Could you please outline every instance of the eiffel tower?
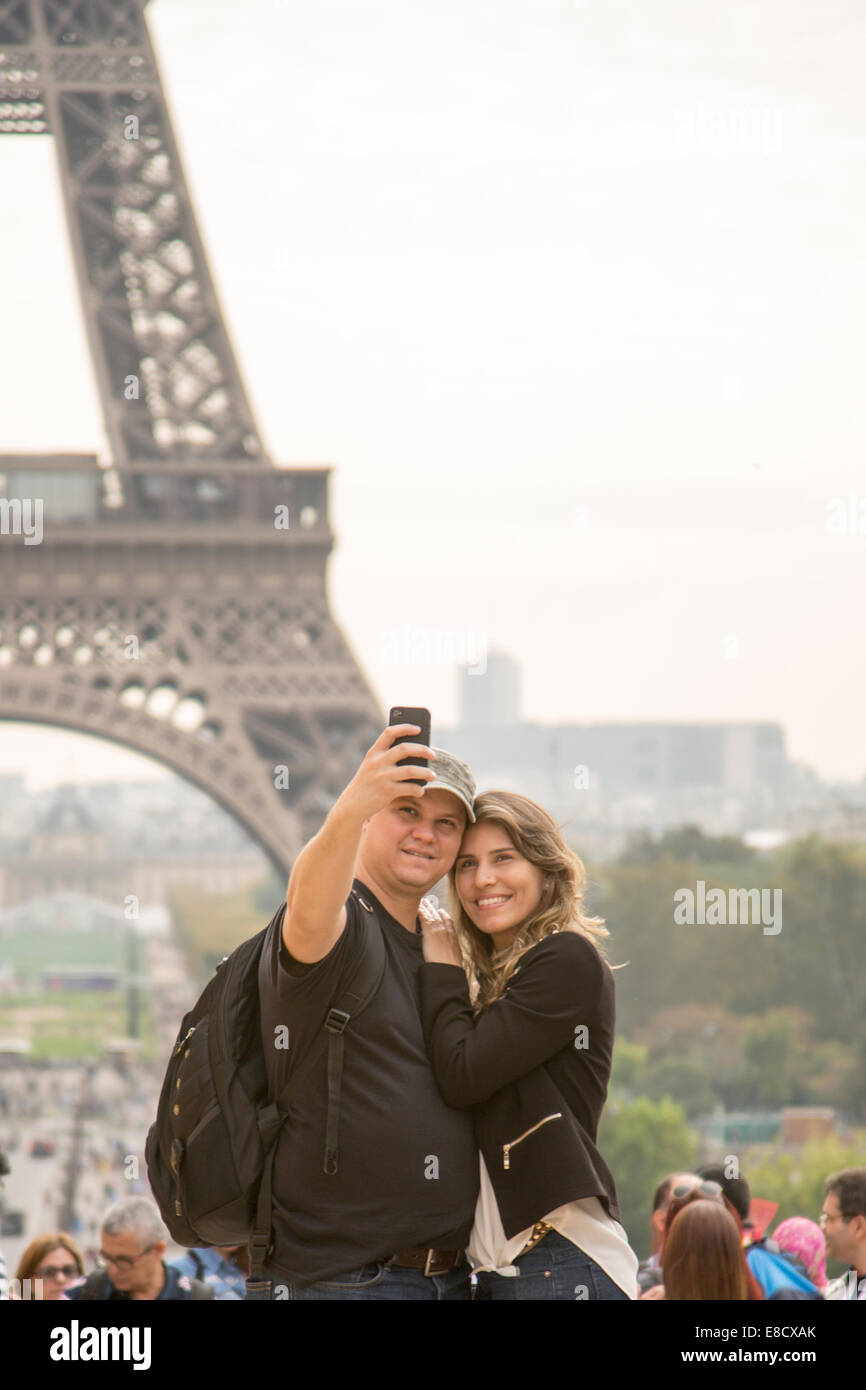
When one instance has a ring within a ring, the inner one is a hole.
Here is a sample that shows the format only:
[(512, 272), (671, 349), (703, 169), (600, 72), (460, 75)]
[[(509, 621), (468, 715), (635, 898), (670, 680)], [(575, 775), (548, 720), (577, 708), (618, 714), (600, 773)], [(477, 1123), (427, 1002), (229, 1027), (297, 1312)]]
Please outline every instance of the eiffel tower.
[(383, 724), (379, 707), (327, 606), (324, 570), (333, 539), (328, 520), (328, 468), (277, 468), (262, 443), (226, 329), (195, 220), (144, 15), (145, 0), (0, 0), (0, 133), (53, 135), (87, 334), (106, 428), (108, 455), (0, 455), (0, 718), (54, 725), (101, 736), (158, 760), (204, 790), (242, 823), (282, 875), (319, 824)]

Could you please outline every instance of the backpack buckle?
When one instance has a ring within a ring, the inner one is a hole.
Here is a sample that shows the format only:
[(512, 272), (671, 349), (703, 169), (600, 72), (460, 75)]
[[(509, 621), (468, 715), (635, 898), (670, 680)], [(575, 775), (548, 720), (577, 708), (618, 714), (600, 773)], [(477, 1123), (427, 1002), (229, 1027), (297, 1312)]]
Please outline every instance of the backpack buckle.
[(274, 1247), (270, 1235), (254, 1234), (249, 1243), (250, 1259), (250, 1278), (253, 1270), (262, 1270)]
[(351, 1015), (344, 1011), (331, 1007), (325, 1021), (325, 1026), (328, 1031), (335, 1034), (342, 1034), (350, 1020)]

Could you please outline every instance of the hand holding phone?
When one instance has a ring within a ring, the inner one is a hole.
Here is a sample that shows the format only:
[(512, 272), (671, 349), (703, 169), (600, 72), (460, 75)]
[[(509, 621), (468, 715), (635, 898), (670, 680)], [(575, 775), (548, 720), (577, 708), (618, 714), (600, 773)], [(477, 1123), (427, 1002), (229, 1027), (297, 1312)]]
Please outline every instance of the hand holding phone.
[[(409, 723), (419, 726), (420, 732), (416, 735), (404, 735), (394, 740), (394, 745), (403, 743), (424, 744), (430, 747), (431, 725), (430, 711), (422, 707), (393, 707), (389, 714), (389, 726)], [(415, 756), (399, 760), (396, 766), (430, 766), (428, 760)], [(404, 780), (414, 785), (425, 786), (425, 780), (406, 778)]]

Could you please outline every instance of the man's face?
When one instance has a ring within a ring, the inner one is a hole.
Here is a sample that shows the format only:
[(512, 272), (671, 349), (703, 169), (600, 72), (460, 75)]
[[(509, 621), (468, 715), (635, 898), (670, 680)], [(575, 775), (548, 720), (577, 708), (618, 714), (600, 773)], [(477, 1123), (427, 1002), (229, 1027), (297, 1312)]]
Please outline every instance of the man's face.
[(159, 1264), (166, 1250), (165, 1241), (157, 1241), (149, 1251), (145, 1251), (145, 1244), (135, 1232), (122, 1232), (112, 1235), (103, 1231), (101, 1235), (101, 1254), (107, 1266), (108, 1275), (113, 1285), (120, 1291), (133, 1293), (143, 1291), (154, 1282)]
[(826, 1255), (830, 1258), (851, 1264), (855, 1263), (855, 1257), (857, 1246), (857, 1232), (865, 1219), (855, 1217), (847, 1222), (843, 1219), (837, 1193), (828, 1193), (823, 1203), (820, 1223), (826, 1239)]
[(413, 890), (422, 895), (450, 870), (458, 851), (467, 817), (466, 809), (455, 795), (440, 789), (426, 791), (420, 798), (404, 797), (396, 798), (365, 823), (361, 855), (393, 891)]

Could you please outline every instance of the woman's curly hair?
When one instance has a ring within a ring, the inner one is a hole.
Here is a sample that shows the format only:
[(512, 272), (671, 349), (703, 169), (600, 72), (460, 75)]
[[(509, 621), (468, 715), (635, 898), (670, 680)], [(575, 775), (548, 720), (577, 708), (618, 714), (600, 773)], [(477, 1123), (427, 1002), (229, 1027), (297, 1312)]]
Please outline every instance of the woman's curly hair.
[(583, 935), (605, 956), (601, 940), (609, 935), (602, 918), (587, 915), (582, 911), (586, 874), (579, 856), (564, 843), (559, 827), (549, 813), (530, 798), (510, 791), (488, 791), (475, 798), (475, 823), (492, 822), (500, 825), (518, 852), (546, 875), (538, 907), (521, 926), (508, 950), (496, 952), (492, 938), (477, 928), (463, 910), (456, 888), (461, 856), (459, 852), (448, 877), (455, 927), (463, 954), (475, 1010), (483, 1008), (501, 995), (524, 953), (551, 933), (569, 930)]

